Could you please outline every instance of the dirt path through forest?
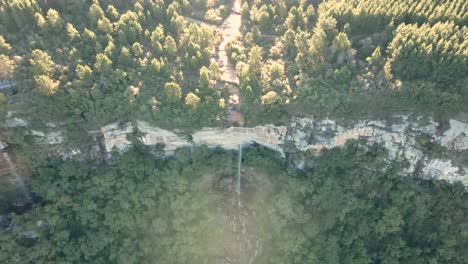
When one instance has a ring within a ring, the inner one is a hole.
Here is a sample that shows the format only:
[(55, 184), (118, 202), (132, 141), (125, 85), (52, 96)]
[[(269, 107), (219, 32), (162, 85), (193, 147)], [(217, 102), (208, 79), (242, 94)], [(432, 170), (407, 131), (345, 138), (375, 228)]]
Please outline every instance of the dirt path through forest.
[[(254, 264), (261, 257), (263, 244), (259, 236), (259, 229), (254, 218), (255, 212), (250, 211), (246, 205), (252, 204), (253, 197), (259, 197), (258, 193), (261, 193), (264, 188), (255, 184), (252, 185), (239, 195), (235, 192), (235, 184), (234, 177), (222, 178), (211, 175), (204, 180), (209, 186), (208, 191), (213, 192), (217, 198), (216, 205), (216, 216), (217, 222), (223, 229), (222, 236), (218, 240), (223, 249), (217, 259), (216, 264)], [(241, 101), (239, 89), (239, 80), (234, 66), (229, 61), (226, 47), (229, 42), (241, 37), (241, 15), (240, 17), (241, 4), (240, 0), (234, 0), (232, 11), (221, 26), (214, 25), (195, 19), (186, 17), (187, 21), (208, 27), (219, 32), (222, 38), (216, 52), (213, 53), (212, 62), (218, 62), (222, 74), (221, 81), (229, 84), (230, 99), (227, 105), (227, 110), (228, 114), (226, 120), (228, 124), (244, 124), (244, 119), (240, 111), (240, 107)], [(233, 105), (232, 98), (238, 100)], [(249, 174), (251, 178), (254, 178), (255, 174)]]
[(229, 62), (228, 55), (226, 51), (226, 47), (229, 42), (241, 37), (241, 17), (240, 12), (241, 8), (241, 4), (240, 0), (234, 0), (233, 7), (230, 14), (220, 26), (208, 23), (194, 18), (186, 17), (184, 18), (189, 22), (194, 23), (211, 28), (219, 33), (221, 37), (221, 42), (213, 54), (211, 61), (213, 62), (217, 62), (220, 67), (221, 75), (221, 81), (228, 84), (229, 88), (230, 98), (227, 103), (227, 112), (226, 123), (231, 125), (236, 124), (242, 125), (245, 123), (244, 118), (240, 111), (242, 101), (240, 97), (239, 82), (236, 71), (235, 66)]

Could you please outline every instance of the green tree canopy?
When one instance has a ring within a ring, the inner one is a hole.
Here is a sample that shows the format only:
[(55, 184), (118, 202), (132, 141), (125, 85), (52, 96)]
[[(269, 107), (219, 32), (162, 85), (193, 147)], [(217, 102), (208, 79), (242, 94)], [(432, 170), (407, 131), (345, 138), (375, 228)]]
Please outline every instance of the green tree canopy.
[(36, 86), (40, 94), (48, 96), (52, 95), (56, 93), (59, 87), (59, 82), (52, 79), (49, 76), (45, 75), (38, 75), (40, 76), (36, 76), (34, 80), (35, 80)]
[(200, 102), (200, 98), (196, 95), (193, 93), (188, 93), (186, 97), (185, 98), (185, 103), (188, 107), (194, 111), (197, 109)]
[(51, 77), (55, 72), (55, 64), (52, 60), (50, 56), (44, 51), (37, 49), (36, 49), (32, 51), (29, 62), (30, 62), (32, 69), (32, 71), (35, 76), (39, 75), (43, 75)]
[(182, 97), (182, 93), (181, 88), (179, 84), (175, 82), (167, 82), (164, 87), (165, 95), (168, 101), (174, 103), (178, 102), (180, 101)]

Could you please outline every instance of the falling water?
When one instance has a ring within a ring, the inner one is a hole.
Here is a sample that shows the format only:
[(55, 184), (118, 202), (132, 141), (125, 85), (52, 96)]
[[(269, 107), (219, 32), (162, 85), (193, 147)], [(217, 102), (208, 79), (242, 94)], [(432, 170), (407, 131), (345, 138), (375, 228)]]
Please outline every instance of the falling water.
[(237, 183), (236, 190), (238, 195), (240, 195), (241, 181), (241, 170), (242, 152), (242, 144), (239, 145), (238, 160), (238, 168), (237, 179)]
[(31, 197), (29, 191), (28, 191), (24, 182), (15, 165), (12, 161), (8, 153), (4, 151), (3, 156), (5, 160), (8, 164), (11, 169), (11, 173), (14, 175), (17, 186), (18, 187), (20, 188), (24, 195), (26, 200), (30, 201), (31, 199)]

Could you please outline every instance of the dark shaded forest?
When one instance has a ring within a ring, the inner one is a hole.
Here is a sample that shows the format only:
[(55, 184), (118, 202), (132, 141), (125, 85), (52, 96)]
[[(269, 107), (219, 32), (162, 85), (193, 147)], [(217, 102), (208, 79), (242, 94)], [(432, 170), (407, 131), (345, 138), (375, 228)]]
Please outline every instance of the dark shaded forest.
[[(94, 168), (84, 162), (72, 161), (52, 161), (37, 168), (31, 187), (39, 201), (30, 212), (11, 215), (12, 228), (0, 232), (0, 262), (8, 263), (215, 263), (216, 257), (225, 254), (219, 239), (224, 229), (215, 219), (215, 206), (216, 200), (204, 184), (206, 175), (213, 175), (218, 179), (234, 173), (232, 166), (238, 156), (234, 153), (203, 148), (181, 149), (170, 159), (156, 158), (144, 148), (136, 148), (117, 158), (115, 165), (102, 165)], [(378, 146), (362, 147), (356, 142), (351, 142), (342, 150), (332, 150), (313, 160), (314, 166), (302, 172), (286, 168), (283, 161), (269, 151), (253, 149), (246, 150), (243, 160), (245, 169), (255, 171), (254, 175), (264, 175), (263, 185), (243, 182), (243, 197), (249, 196), (248, 190), (264, 188), (264, 184), (273, 186), (262, 199), (245, 200), (249, 212), (255, 211), (253, 219), (264, 244), (264, 251), (258, 263), (464, 263), (468, 256), (465, 249), (468, 243), (467, 194), (463, 186), (401, 177), (399, 173), (400, 165), (388, 163), (385, 151)], [(229, 195), (227, 190), (220, 197)]]

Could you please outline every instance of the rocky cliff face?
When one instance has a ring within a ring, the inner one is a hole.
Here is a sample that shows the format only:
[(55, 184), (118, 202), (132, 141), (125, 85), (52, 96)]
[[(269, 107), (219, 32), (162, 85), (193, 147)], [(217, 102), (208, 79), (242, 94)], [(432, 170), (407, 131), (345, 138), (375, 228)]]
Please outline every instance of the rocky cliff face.
[[(174, 132), (151, 126), (145, 122), (128, 123), (120, 126), (116, 124), (107, 125), (101, 129), (104, 139), (105, 148), (108, 153), (113, 150), (124, 151), (131, 146), (131, 142), (127, 139), (127, 135), (137, 132), (140, 141), (146, 145), (152, 145), (163, 144), (168, 155), (180, 147), (194, 145), (206, 145), (210, 147), (220, 147), (230, 150), (236, 150), (240, 144), (250, 144), (254, 142), (279, 152), (284, 156), (288, 152), (311, 152), (318, 156), (322, 150), (341, 147), (349, 140), (356, 139), (364, 139), (369, 144), (377, 143), (382, 145), (389, 151), (389, 160), (405, 161), (407, 165), (402, 173), (406, 175), (416, 175), (431, 179), (445, 180), (452, 183), (460, 181), (468, 187), (468, 168), (462, 164), (456, 164), (456, 157), (466, 155), (468, 148), (468, 124), (454, 120), (450, 120), (450, 128), (442, 133), (438, 131), (439, 124), (430, 120), (425, 120), (418, 118), (411, 119), (406, 116), (399, 116), (392, 123), (381, 121), (363, 121), (348, 126), (340, 125), (332, 120), (318, 120), (311, 118), (300, 118), (292, 120), (288, 126), (261, 126), (250, 128), (233, 127), (222, 129), (215, 128), (203, 129), (190, 136), (182, 136)], [(434, 146), (438, 147), (455, 159), (438, 158), (437, 153), (433, 153)], [(296, 164), (300, 167), (305, 163), (297, 160)]]
[(441, 180), (445, 180), (451, 183), (461, 182), (468, 187), (468, 168), (464, 164), (455, 165), (453, 161), (449, 159), (436, 158), (441, 153), (434, 153), (433, 148), (437, 147), (443, 152), (454, 158), (459, 156), (466, 157), (468, 146), (468, 124), (454, 120), (450, 120), (450, 129), (441, 134), (438, 130), (439, 124), (430, 120), (425, 121), (420, 118), (411, 121), (408, 116), (400, 116), (396, 122), (390, 123), (379, 121), (363, 121), (350, 126), (339, 126), (335, 121), (329, 120), (298, 119), (292, 122), (288, 138), (300, 151), (311, 151), (318, 155), (323, 150), (343, 146), (348, 140), (357, 139), (365, 139), (368, 144), (379, 143), (388, 150), (390, 160), (405, 161), (407, 165), (402, 173), (406, 175), (414, 175), (418, 174), (424, 178)]
[[(139, 121), (132, 123), (119, 124), (115, 123), (102, 127), (100, 131), (94, 131), (102, 135), (103, 152), (109, 153), (113, 150), (124, 151), (133, 145), (127, 136), (131, 135), (145, 145), (154, 146), (159, 144), (164, 145), (165, 151), (169, 155), (178, 148), (193, 145), (206, 145), (210, 147), (219, 147), (230, 150), (236, 150), (240, 144), (248, 145), (254, 142), (276, 151), (285, 157), (287, 153), (296, 153), (308, 152), (319, 155), (322, 150), (342, 147), (348, 140), (363, 139), (369, 144), (379, 143), (388, 150), (390, 160), (404, 161), (407, 165), (401, 173), (431, 179), (445, 180), (451, 183), (461, 182), (468, 187), (468, 123), (450, 119), (448, 128), (441, 131), (440, 124), (430, 120), (405, 116), (396, 116), (391, 122), (378, 120), (361, 121), (350, 125), (340, 125), (335, 121), (327, 119), (301, 118), (294, 119), (286, 126), (274, 126), (270, 125), (247, 128), (242, 127), (220, 128), (208, 128), (200, 130), (191, 135), (186, 135), (152, 126), (145, 122)], [(40, 131), (30, 130), (29, 133), (37, 138), (39, 142), (51, 145), (61, 144), (63, 137), (61, 132), (48, 125), (48, 131)], [(5, 124), (9, 127), (26, 126), (27, 121), (9, 116), (11, 120)], [(301, 155), (293, 155), (296, 166), (300, 168), (306, 164), (306, 160), (300, 159)], [(77, 153), (81, 153), (79, 149), (63, 150), (63, 157), (68, 158)]]
[(120, 151), (124, 151), (132, 145), (126, 136), (137, 131), (143, 135), (139, 139), (143, 144), (153, 146), (159, 144), (164, 144), (166, 152), (172, 152), (179, 147), (195, 145), (206, 145), (210, 147), (221, 147), (225, 149), (232, 150), (237, 149), (240, 144), (250, 144), (254, 142), (283, 153), (282, 145), (284, 144), (287, 133), (287, 127), (266, 126), (262, 126), (251, 128), (232, 127), (224, 129), (210, 128), (203, 129), (189, 136), (182, 136), (178, 135), (174, 132), (151, 126), (146, 122), (138, 121), (136, 124), (128, 123), (121, 125), (113, 124), (103, 127), (101, 131), (104, 137), (106, 151), (111, 152), (114, 148)]

